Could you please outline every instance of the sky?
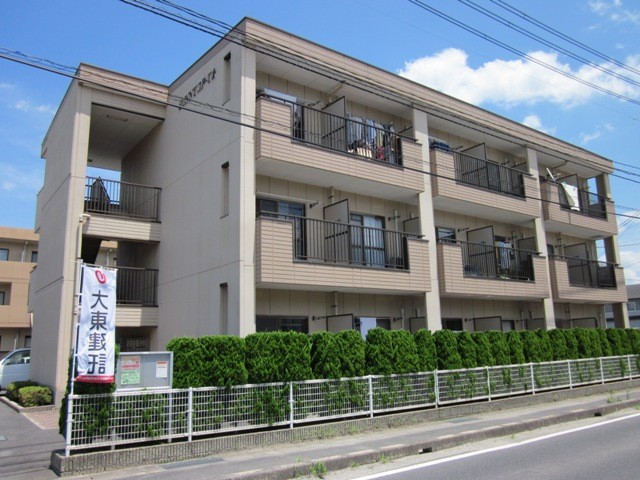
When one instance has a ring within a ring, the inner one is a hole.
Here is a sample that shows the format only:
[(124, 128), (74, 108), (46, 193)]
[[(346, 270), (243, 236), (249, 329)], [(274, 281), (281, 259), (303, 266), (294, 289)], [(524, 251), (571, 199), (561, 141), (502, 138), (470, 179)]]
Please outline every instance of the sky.
[[(232, 1), (176, 0), (174, 2), (232, 25), (249, 16), (446, 93), (611, 159), (618, 171), (610, 179), (618, 217), (621, 258), (628, 284), (640, 283), (640, 221), (625, 216), (640, 215), (640, 163), (636, 153), (640, 151), (640, 9), (639, 0), (424, 0), (414, 3), (408, 0), (236, 0)], [(0, 19), (0, 50), (17, 51), (73, 67), (84, 62), (164, 84), (170, 83), (217, 41), (214, 36), (178, 24), (118, 0), (32, 0), (24, 2), (3, 1)], [(69, 84), (69, 79), (0, 58), (0, 225), (27, 228), (34, 226), (36, 196), (43, 183), (45, 162), (40, 157), (40, 144)], [(514, 7), (533, 19), (592, 49), (591, 53), (554, 36), (504, 9)], [(429, 11), (427, 6), (478, 32), (479, 37)], [(480, 13), (483, 8), (508, 20), (506, 26)], [(523, 28), (546, 41), (547, 45), (517, 32)], [(629, 69), (594, 55), (593, 50), (619, 62)], [(558, 74), (557, 70), (578, 77), (583, 83)], [(555, 68), (555, 72), (540, 66), (540, 61)]]

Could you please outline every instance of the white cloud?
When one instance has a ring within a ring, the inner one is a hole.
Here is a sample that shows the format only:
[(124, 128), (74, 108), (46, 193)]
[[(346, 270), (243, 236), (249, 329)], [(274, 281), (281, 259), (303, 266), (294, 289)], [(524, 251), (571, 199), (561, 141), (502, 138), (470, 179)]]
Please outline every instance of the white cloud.
[(17, 101), (13, 104), (13, 108), (22, 111), (26, 113), (37, 112), (35, 113), (55, 114), (55, 109), (50, 105), (34, 105), (27, 100), (22, 99)]
[(610, 124), (606, 123), (598, 125), (594, 131), (590, 133), (581, 132), (580, 135), (582, 144), (586, 144), (601, 137), (605, 133), (612, 132), (616, 129)]
[(22, 170), (18, 168), (10, 163), (0, 163), (0, 176), (4, 178), (1, 184), (2, 190), (16, 194), (21, 198), (32, 197), (39, 191), (43, 183), (44, 172), (40, 169), (26, 167)]
[(640, 25), (640, 10), (630, 10), (623, 7), (623, 2), (620, 0), (607, 1), (603, 0), (594, 0), (589, 2), (589, 5), (592, 11), (597, 15), (605, 17), (614, 22), (619, 23), (623, 23), (627, 22)]
[(2, 189), (7, 191), (11, 191), (15, 189), (16, 186), (15, 183), (10, 182), (8, 181), (4, 181), (2, 184)]
[[(399, 71), (400, 75), (473, 104), (493, 103), (508, 107), (524, 104), (529, 105), (545, 102), (570, 107), (587, 102), (592, 96), (603, 94), (588, 86), (539, 65), (529, 59), (506, 60), (498, 59), (487, 62), (477, 68), (469, 66), (467, 53), (460, 49), (448, 48), (432, 56), (428, 56), (406, 62), (404, 68)], [(640, 98), (640, 88), (606, 74), (590, 66), (583, 66), (575, 70), (570, 65), (559, 62), (557, 53), (537, 51), (528, 53), (530, 57), (600, 87), (631, 98)], [(640, 69), (640, 58), (631, 56), (626, 62), (631, 66)], [(611, 65), (606, 65), (610, 70), (621, 71), (618, 67)]]
[(14, 88), (14, 85), (4, 82), (0, 82), (0, 89), (5, 90)]
[(538, 115), (530, 114), (523, 119), (522, 123), (527, 126), (547, 134), (555, 134), (555, 128), (550, 128), (543, 126), (542, 122)]

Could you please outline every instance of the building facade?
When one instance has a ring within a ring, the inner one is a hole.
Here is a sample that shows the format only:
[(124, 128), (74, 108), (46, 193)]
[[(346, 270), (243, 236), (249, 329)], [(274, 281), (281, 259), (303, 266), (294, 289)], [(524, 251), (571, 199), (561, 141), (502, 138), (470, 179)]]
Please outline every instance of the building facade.
[[(634, 284), (632, 285), (626, 285), (628, 301), (627, 302), (627, 308), (629, 320), (629, 328), (640, 328), (640, 284)], [(611, 328), (615, 327), (614, 309), (614, 305), (605, 305), (605, 316), (607, 324), (607, 327)]]
[[(614, 303), (616, 325), (627, 325), (626, 293), (616, 240), (617, 226), (608, 176), (614, 169), (610, 160), (382, 70), (249, 18), (245, 20), (168, 86), (81, 64), (42, 144), (46, 167), (44, 186), (38, 197), (36, 231), (41, 234), (40, 263), (32, 278), (32, 307), (34, 314), (33, 378), (62, 389), (72, 333), (77, 257), (94, 264), (96, 252), (105, 241), (117, 241), (118, 275), (117, 336), (125, 343), (161, 350), (173, 337), (215, 334), (246, 335), (256, 331), (290, 329), (308, 332), (357, 328), (364, 334), (370, 328), (501, 330), (604, 325), (604, 304)], [(598, 258), (597, 246), (605, 247), (606, 261)]]

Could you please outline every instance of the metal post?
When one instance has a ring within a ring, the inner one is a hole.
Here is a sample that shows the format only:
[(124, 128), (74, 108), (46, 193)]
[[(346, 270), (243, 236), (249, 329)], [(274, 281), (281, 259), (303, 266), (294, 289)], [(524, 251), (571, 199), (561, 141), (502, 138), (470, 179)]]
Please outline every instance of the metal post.
[(628, 365), (629, 377), (630, 381), (633, 377), (632, 375), (631, 364), (631, 355), (628, 355), (627, 358)]
[(373, 389), (372, 376), (370, 375), (368, 376), (369, 394), (369, 408), (370, 418), (373, 418), (374, 414), (373, 395)]
[(293, 382), (289, 382), (289, 394), (290, 416), (290, 429), (294, 429), (294, 405), (293, 386)]
[(173, 393), (171, 390), (169, 393), (168, 414), (168, 427), (167, 429), (169, 437), (168, 439), (168, 443), (172, 442), (172, 428), (173, 406)]
[(67, 414), (65, 436), (65, 457), (68, 457), (70, 455), (71, 439), (71, 432), (73, 423), (72, 419), (72, 415), (73, 407), (72, 409), (73, 399), (73, 395), (74, 394), (70, 393), (67, 398)]
[(192, 440), (192, 434), (193, 428), (192, 430), (193, 420), (193, 387), (188, 387), (188, 394), (187, 417), (187, 429), (188, 441), (191, 442)]
[(567, 360), (568, 371), (569, 377), (569, 388), (572, 389), (573, 389), (572, 379), (571, 362), (570, 360)]
[(530, 363), (530, 373), (532, 389), (532, 393), (534, 396), (536, 392), (535, 389), (535, 385), (534, 368), (533, 363)]
[(605, 382), (605, 380), (603, 368), (602, 358), (599, 358), (598, 361), (599, 361), (601, 378), (601, 383), (604, 384)]
[(490, 401), (492, 400), (491, 395), (491, 391), (490, 372), (488, 365), (486, 368), (487, 385), (488, 399)]
[(438, 373), (437, 369), (435, 370), (434, 371), (434, 380), (435, 400), (435, 408), (438, 408), (439, 404), (439, 384)]

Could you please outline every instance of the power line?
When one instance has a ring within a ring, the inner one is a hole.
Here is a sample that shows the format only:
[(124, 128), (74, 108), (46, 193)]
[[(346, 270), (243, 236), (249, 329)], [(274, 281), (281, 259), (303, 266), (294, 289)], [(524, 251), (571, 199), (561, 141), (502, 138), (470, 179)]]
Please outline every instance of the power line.
[[(258, 36), (240, 32), (231, 27), (227, 33), (207, 26), (178, 14), (150, 4), (144, 0), (121, 0), (119, 1), (212, 35), (238, 45), (272, 57), (309, 71), (346, 84), (410, 108), (414, 108), (446, 121), (522, 147), (523, 145), (509, 138), (505, 132), (490, 125), (486, 122), (480, 123), (452, 111), (453, 106), (449, 105), (447, 110), (441, 109), (433, 105), (428, 105), (410, 97), (410, 94), (399, 89), (397, 85), (388, 85), (374, 84), (364, 79), (349, 74), (343, 70), (337, 70), (323, 63), (315, 57), (307, 55), (303, 57), (295, 54), (289, 49), (284, 49), (265, 41)], [(585, 159), (578, 161), (554, 154), (566, 155), (567, 154), (529, 140), (527, 146), (534, 149), (538, 148), (547, 155), (565, 162), (583, 166), (594, 163)], [(213, 23), (217, 26), (223, 25), (225, 29), (230, 27), (225, 23), (194, 11), (167, 0), (155, 0), (159, 3), (170, 6), (190, 15), (195, 15), (200, 19)], [(517, 136), (521, 135), (510, 127), (502, 125), (501, 128)], [(611, 172), (611, 176), (637, 183), (638, 182)], [(639, 174), (618, 169), (618, 171), (639, 177)], [(253, 41), (254, 45), (248, 44), (247, 40)]]
[(636, 105), (640, 105), (640, 101), (605, 88), (583, 79), (575, 75), (571, 74), (540, 60), (505, 43), (489, 35), (474, 28), (469, 25), (450, 16), (430, 6), (419, 0), (409, 0), (409, 2), (447, 21), (472, 34), (521, 57), (531, 62), (584, 85), (617, 98)]

